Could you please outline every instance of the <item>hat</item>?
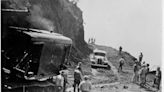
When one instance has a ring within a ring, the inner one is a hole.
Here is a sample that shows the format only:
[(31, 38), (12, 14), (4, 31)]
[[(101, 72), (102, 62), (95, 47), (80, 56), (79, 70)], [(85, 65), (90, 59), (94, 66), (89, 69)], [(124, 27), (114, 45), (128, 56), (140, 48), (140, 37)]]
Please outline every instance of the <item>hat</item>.
[(88, 80), (89, 78), (86, 74), (84, 77), (84, 80)]

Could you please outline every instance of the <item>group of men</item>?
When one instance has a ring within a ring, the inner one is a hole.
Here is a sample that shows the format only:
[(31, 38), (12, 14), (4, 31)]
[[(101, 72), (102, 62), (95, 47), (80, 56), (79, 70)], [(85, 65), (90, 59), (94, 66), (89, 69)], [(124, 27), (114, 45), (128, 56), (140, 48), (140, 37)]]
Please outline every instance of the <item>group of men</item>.
[(89, 38), (88, 43), (95, 44), (96, 40), (95, 38)]
[[(135, 64), (133, 66), (133, 70), (134, 74), (132, 79), (133, 83), (139, 83), (141, 87), (142, 86), (145, 86), (146, 84), (146, 78), (149, 72), (149, 64), (146, 64), (144, 60), (142, 63), (143, 56), (142, 51), (139, 56), (138, 60), (135, 60)], [(158, 90), (160, 89), (161, 75), (161, 71), (159, 66), (156, 71), (156, 73), (153, 83), (154, 81), (153, 86), (153, 88), (156, 84)], [(120, 60), (119, 58), (119, 63), (118, 72), (122, 71), (123, 66), (125, 62), (125, 60), (123, 56), (121, 55), (122, 47), (120, 47), (119, 52), (119, 53), (121, 56)]]
[[(74, 72), (74, 82), (73, 86), (74, 88), (74, 92), (76, 92), (77, 89), (78, 91), (79, 92), (79, 91), (84, 92), (90, 92), (91, 90), (91, 85), (92, 87), (90, 80), (89, 82), (89, 77), (85, 75), (84, 74), (82, 70), (81, 66), (81, 62), (79, 62), (77, 67), (76, 68)], [(84, 78), (83, 76), (84, 75)]]
[(133, 80), (134, 83), (138, 83), (142, 86), (144, 86), (146, 83), (146, 77), (149, 72), (149, 64), (142, 63), (141, 65), (136, 59), (135, 65), (134, 63), (133, 69), (134, 73)]
[[(91, 85), (92, 87), (90, 80), (89, 82), (89, 77), (85, 75), (83, 73), (81, 67), (81, 62), (79, 63), (78, 64), (74, 71), (74, 82), (73, 86), (74, 88), (74, 92), (76, 92), (77, 89), (78, 91), (79, 92), (90, 92), (91, 90)], [(68, 83), (67, 78), (67, 73), (62, 70), (61, 70), (59, 74), (60, 75), (58, 75), (55, 77), (53, 77), (53, 81), (54, 81), (57, 87), (57, 92), (66, 92), (66, 84)], [(84, 75), (84, 77), (82, 76)]]
[[(146, 78), (149, 72), (149, 64), (146, 64), (144, 61), (143, 63), (141, 62), (143, 57), (142, 53), (141, 52), (139, 56), (139, 60), (140, 61), (136, 60), (134, 65), (133, 68), (134, 73), (132, 81), (135, 83), (139, 83), (141, 87), (142, 86), (145, 86), (146, 84)], [(153, 86), (156, 85), (157, 85), (157, 89), (161, 88), (160, 87), (161, 75), (161, 71), (159, 66), (156, 71), (156, 73), (154, 81)]]

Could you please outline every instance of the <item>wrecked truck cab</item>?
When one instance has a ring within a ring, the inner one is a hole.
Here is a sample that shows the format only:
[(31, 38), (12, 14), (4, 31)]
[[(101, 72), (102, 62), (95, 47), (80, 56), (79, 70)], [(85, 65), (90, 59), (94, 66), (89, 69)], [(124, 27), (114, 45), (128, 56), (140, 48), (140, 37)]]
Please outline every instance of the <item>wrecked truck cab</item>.
[(92, 51), (94, 52), (91, 54), (90, 55), (90, 59), (92, 68), (105, 68), (110, 69), (110, 65), (107, 63), (109, 62), (107, 58), (107, 53), (105, 51), (96, 49)]
[(52, 76), (57, 75), (58, 73), (64, 66), (67, 62), (72, 44), (72, 40), (69, 38), (57, 33), (54, 33), (42, 30), (27, 28), (16, 27), (10, 26), (8, 29), (7, 35), (2, 40), (2, 45), (3, 43), (2, 50), (2, 66), (3, 78), (6, 80), (16, 81), (16, 79), (21, 80), (19, 79), (28, 80), (39, 80), (44, 78), (48, 78)]

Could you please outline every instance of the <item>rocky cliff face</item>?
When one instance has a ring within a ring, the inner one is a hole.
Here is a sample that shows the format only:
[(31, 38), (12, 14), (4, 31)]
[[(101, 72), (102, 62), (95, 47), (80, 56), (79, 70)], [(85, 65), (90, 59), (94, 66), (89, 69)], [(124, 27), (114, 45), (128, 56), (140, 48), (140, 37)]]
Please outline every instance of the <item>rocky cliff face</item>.
[[(9, 20), (10, 20), (10, 23), (2, 23), (5, 24), (10, 25), (27, 27), (27, 25), (33, 28), (42, 29), (49, 31), (53, 31), (64, 35), (65, 36), (70, 37), (73, 41), (73, 45), (76, 50), (73, 50), (73, 52), (78, 52), (78, 55), (75, 56), (86, 57), (88, 53), (89, 55), (90, 50), (88, 47), (88, 46), (84, 40), (84, 32), (83, 25), (82, 12), (73, 2), (66, 0), (20, 0), (12, 0), (8, 1), (5, 1), (5, 4), (2, 3), (2, 8), (21, 9), (29, 9), (30, 12), (27, 14), (16, 14), (16, 16), (11, 16)], [(4, 21), (6, 21), (5, 18)]]

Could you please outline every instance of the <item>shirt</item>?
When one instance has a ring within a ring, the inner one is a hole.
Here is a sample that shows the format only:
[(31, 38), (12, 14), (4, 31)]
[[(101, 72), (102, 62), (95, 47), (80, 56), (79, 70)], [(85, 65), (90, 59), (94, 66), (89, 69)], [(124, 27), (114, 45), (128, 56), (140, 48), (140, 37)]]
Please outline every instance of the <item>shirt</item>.
[(82, 75), (80, 70), (76, 69), (75, 68), (74, 75), (74, 79), (76, 80), (80, 80), (78, 81), (82, 80)]
[(161, 71), (156, 71), (156, 76), (160, 78), (161, 78)]
[(125, 60), (122, 58), (120, 58), (119, 61), (120, 65), (123, 65)]
[(64, 77), (62, 75), (58, 75), (56, 78), (56, 85), (59, 86), (63, 87), (64, 83)]
[(137, 64), (134, 64), (133, 68), (135, 73), (136, 72), (138, 71), (138, 67)]
[(141, 68), (139, 72), (139, 73), (141, 76), (145, 76), (147, 72), (147, 69), (145, 68)]

